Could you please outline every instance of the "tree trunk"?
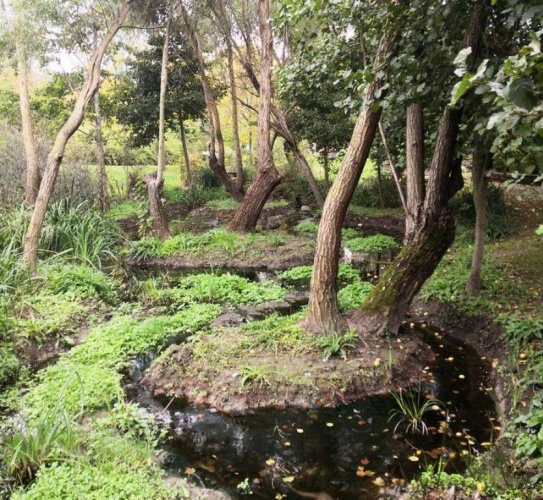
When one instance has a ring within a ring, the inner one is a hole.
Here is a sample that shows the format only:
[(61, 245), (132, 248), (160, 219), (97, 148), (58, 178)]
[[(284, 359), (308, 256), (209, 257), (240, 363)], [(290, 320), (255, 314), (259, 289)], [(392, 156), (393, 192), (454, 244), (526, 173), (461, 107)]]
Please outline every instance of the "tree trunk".
[[(156, 179), (156, 186), (163, 187), (163, 175), (165, 168), (165, 106), (168, 77), (168, 71), (169, 41), (171, 20), (169, 17), (166, 25), (164, 39), (161, 66), (160, 90), (159, 101), (159, 124), (158, 147)], [(152, 202), (150, 198), (150, 205)]]
[(269, 0), (259, 0), (259, 16), (262, 45), (262, 57), (260, 77), (260, 98), (258, 118), (258, 149), (257, 153), (258, 159), (258, 168), (256, 178), (249, 188), (241, 204), (238, 208), (230, 225), (230, 231), (246, 232), (254, 229), (266, 201), (272, 192), (282, 179), (282, 175), (277, 171), (273, 159), (270, 140), (271, 91), (271, 72), (273, 41), (270, 23)]
[(475, 231), (475, 239), (471, 267), (466, 289), (469, 294), (479, 294), (481, 289), (481, 274), (484, 255), (484, 247), (486, 232), (486, 221), (488, 182), (486, 173), (491, 167), (492, 160), (489, 148), (481, 141), (474, 146), (472, 161), (472, 173), (473, 197), (476, 214)]
[(329, 163), (328, 152), (325, 148), (325, 150), (323, 153), (323, 165), (324, 175), (325, 187), (329, 189), (331, 183), (330, 180), (330, 174)]
[(422, 104), (418, 103), (413, 103), (407, 109), (406, 132), (406, 166), (407, 188), (407, 203), (406, 226), (404, 239), (404, 243), (409, 243), (414, 236), (417, 223), (420, 218), (425, 196), (424, 157), (424, 132), (423, 109)]
[(182, 1), (179, 6), (184, 25), (188, 34), (197, 64), (201, 80), (208, 113), (210, 133), (209, 154), (209, 165), (211, 169), (226, 189), (236, 201), (241, 201), (244, 196), (243, 190), (238, 188), (237, 184), (227, 173), (225, 167), (225, 156), (224, 143), (217, 104), (209, 80), (206, 69), (199, 36), (191, 22), (189, 14)]
[[(310, 290), (310, 296), (305, 326), (308, 330), (322, 334), (346, 331), (348, 322), (340, 315), (337, 299), (337, 279), (339, 256), (341, 241), (341, 231), (347, 210), (367, 160), (376, 135), (382, 110), (375, 96), (376, 91), (383, 86), (383, 77), (377, 77), (365, 88), (364, 103), (359, 115), (344, 159), (334, 182), (328, 193), (324, 206), (318, 232)], [(374, 64), (376, 68), (385, 65), (391, 56), (394, 34), (390, 39), (382, 42), (376, 55)]]
[(107, 175), (105, 167), (105, 156), (103, 139), (101, 126), (102, 122), (101, 112), (99, 98), (99, 92), (97, 91), (94, 96), (94, 114), (95, 138), (97, 161), (98, 184), (99, 192), (99, 207), (102, 212), (106, 212), (109, 206), (108, 186)]
[(20, 107), (22, 127), (22, 133), (26, 159), (26, 179), (25, 200), (29, 204), (34, 206), (40, 185), (40, 180), (39, 161), (34, 136), (29, 96), (28, 79), (28, 60), (25, 49), (20, 43), (16, 43), (17, 69)]
[(382, 169), (381, 164), (377, 164), (376, 168), (377, 170), (378, 192), (379, 201), (380, 207), (381, 209), (385, 208), (385, 204), (383, 195), (382, 182)]
[(112, 40), (126, 18), (131, 7), (131, 1), (124, 1), (116, 18), (95, 50), (89, 65), (89, 69), (81, 90), (78, 95), (73, 111), (58, 133), (51, 151), (48, 156), (43, 177), (25, 239), (23, 261), (28, 268), (35, 270), (37, 263), (38, 246), (47, 207), (51, 196), (67, 142), (79, 127), (84, 117), (87, 106), (100, 85), (101, 64), (104, 54)]
[(360, 310), (354, 312), (350, 318), (351, 324), (357, 331), (370, 332), (378, 336), (389, 334), (396, 334), (414, 298), (424, 283), (432, 274), (454, 240), (455, 229), (454, 220), (446, 208), (438, 214), (428, 214), (422, 222), (412, 240), (401, 252), (392, 265), (388, 268), (380, 279), (373, 292)]
[(226, 40), (227, 46), (229, 81), (232, 111), (232, 132), (233, 138), (234, 160), (236, 171), (236, 187), (239, 192), (243, 191), (243, 168), (242, 155), (239, 134), (238, 119), (239, 121), (238, 113), (237, 92), (235, 79), (233, 55), (232, 42), (228, 35)]
[(162, 241), (170, 237), (170, 232), (168, 226), (168, 222), (164, 208), (163, 201), (161, 197), (163, 188), (163, 180), (159, 182), (156, 179), (153, 174), (147, 174), (145, 177), (149, 201), (149, 210), (152, 221), (152, 229), (153, 235), (157, 237)]
[(182, 187), (185, 187), (189, 189), (193, 189), (194, 185), (190, 161), (186, 139), (185, 132), (185, 127), (183, 117), (182, 115), (179, 116), (180, 136), (183, 151), (184, 163), (184, 169), (181, 165), (180, 173), (181, 183)]

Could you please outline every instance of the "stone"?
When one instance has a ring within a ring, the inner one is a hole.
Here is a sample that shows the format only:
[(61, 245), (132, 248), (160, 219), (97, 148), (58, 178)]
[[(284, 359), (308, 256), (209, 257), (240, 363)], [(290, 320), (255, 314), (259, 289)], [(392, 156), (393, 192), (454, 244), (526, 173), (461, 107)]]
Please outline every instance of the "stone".
[(266, 224), (267, 229), (275, 229), (279, 228), (282, 224), (284, 219), (282, 215), (276, 215), (268, 217)]
[(301, 212), (304, 213), (311, 213), (311, 207), (307, 206), (308, 205), (303, 205), (300, 209)]

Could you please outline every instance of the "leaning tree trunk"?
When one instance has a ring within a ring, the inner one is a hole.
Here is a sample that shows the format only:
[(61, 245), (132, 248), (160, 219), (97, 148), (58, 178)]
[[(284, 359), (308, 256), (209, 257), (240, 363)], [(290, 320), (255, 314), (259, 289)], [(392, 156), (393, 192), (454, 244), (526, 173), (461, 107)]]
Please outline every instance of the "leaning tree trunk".
[(19, 94), (20, 108), (22, 128), (22, 133), (26, 159), (26, 177), (25, 200), (29, 204), (34, 206), (40, 185), (40, 180), (39, 161), (35, 141), (33, 129), (30, 105), (28, 83), (28, 59), (24, 48), (19, 42), (16, 44), (17, 64), (17, 71)]
[(161, 67), (160, 93), (159, 100), (159, 126), (158, 149), (158, 157), (156, 175), (146, 175), (145, 180), (147, 187), (149, 203), (149, 210), (152, 220), (152, 233), (163, 241), (170, 236), (167, 217), (163, 205), (162, 194), (164, 182), (163, 175), (165, 168), (165, 105), (167, 85), (168, 50), (171, 20), (169, 18), (166, 26), (163, 47)]
[(271, 72), (273, 41), (271, 27), (269, 19), (269, 0), (259, 0), (259, 16), (262, 44), (262, 59), (260, 77), (260, 98), (258, 118), (258, 168), (256, 178), (249, 188), (242, 202), (236, 211), (230, 225), (230, 231), (247, 232), (254, 229), (265, 203), (272, 192), (282, 179), (282, 175), (277, 171), (273, 159), (270, 140), (271, 96)]
[(467, 292), (471, 294), (476, 294), (480, 293), (481, 287), (482, 264), (483, 264), (486, 227), (488, 180), (486, 174), (489, 169), (492, 162), (491, 154), (488, 147), (481, 141), (476, 144), (473, 151), (472, 168), (473, 197), (476, 215), (474, 247), (471, 266), (466, 288)]
[(184, 169), (181, 165), (180, 173), (181, 185), (189, 189), (194, 189), (194, 184), (193, 180), (189, 154), (186, 140), (184, 119), (182, 115), (180, 115), (179, 118), (180, 136), (182, 147), (184, 162)]
[(108, 209), (109, 205), (108, 187), (107, 176), (105, 166), (105, 155), (102, 131), (102, 119), (99, 98), (99, 92), (97, 91), (94, 96), (94, 116), (95, 138), (97, 161), (98, 180), (99, 202), (99, 207), (102, 212), (104, 212)]
[[(358, 118), (344, 159), (334, 182), (327, 195), (319, 227), (311, 282), (308, 315), (305, 321), (305, 328), (316, 333), (324, 334), (346, 331), (347, 323), (340, 313), (337, 298), (337, 279), (342, 227), (349, 204), (353, 196), (376, 135), (382, 110), (375, 96), (377, 90), (383, 86), (383, 77), (377, 77), (365, 88), (364, 103)], [(391, 58), (394, 34), (390, 39), (382, 42), (375, 58), (375, 67), (382, 67)]]
[(414, 237), (416, 228), (419, 223), (424, 202), (425, 196), (424, 157), (424, 131), (423, 108), (422, 103), (413, 103), (407, 108), (406, 121), (406, 167), (407, 189), (407, 204), (406, 223), (404, 243), (409, 243)]
[(461, 110), (447, 108), (442, 117), (431, 167), (426, 199), (417, 226), (410, 243), (405, 246), (398, 257), (382, 276), (362, 308), (351, 315), (351, 321), (356, 330), (377, 335), (396, 334), (414, 298), (425, 282), (432, 274), (450, 246), (454, 242), (455, 228), (454, 220), (448, 207), (450, 178), (461, 116)]
[(67, 143), (82, 123), (88, 104), (100, 85), (101, 63), (104, 55), (109, 45), (125, 20), (131, 7), (131, 1), (127, 0), (123, 3), (117, 16), (95, 50), (90, 63), (88, 72), (71, 114), (58, 133), (51, 151), (48, 156), (44, 173), (34, 208), (25, 238), (23, 260), (24, 264), (32, 270), (36, 270), (38, 247), (47, 208), (55, 183)]
[(210, 134), (209, 153), (209, 164), (210, 168), (233, 198), (237, 201), (241, 201), (244, 197), (243, 189), (240, 190), (238, 184), (230, 176), (227, 172), (225, 166), (225, 154), (224, 141), (217, 104), (213, 93), (207, 72), (205, 67), (205, 63), (199, 37), (193, 25), (186, 7), (180, 2), (179, 6), (184, 26), (187, 32), (195, 57), (204, 93), (208, 114)]

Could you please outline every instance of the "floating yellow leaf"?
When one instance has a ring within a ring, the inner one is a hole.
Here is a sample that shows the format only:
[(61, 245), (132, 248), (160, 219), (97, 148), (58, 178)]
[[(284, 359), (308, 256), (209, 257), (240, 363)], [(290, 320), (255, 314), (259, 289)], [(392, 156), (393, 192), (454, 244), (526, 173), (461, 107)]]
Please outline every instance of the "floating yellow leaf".
[(328, 427), (333, 427), (334, 425), (333, 423), (329, 422), (327, 422), (326, 425)]
[(189, 467), (188, 466), (185, 470), (185, 474), (190, 475), (192, 475), (196, 473), (195, 468)]
[(272, 466), (276, 464), (274, 463), (276, 463), (274, 459), (271, 458), (269, 459), (265, 462), (267, 464), (265, 465)]
[(492, 444), (491, 442), (483, 442), (482, 441), (481, 446), (485, 447), (489, 447), (493, 445)]
[(300, 434), (304, 432), (304, 430), (300, 428), (298, 428), (296, 429), (297, 433), (301, 433)]
[(287, 441), (282, 444), (285, 444), (283, 445), (287, 447), (291, 446), (291, 443), (289, 441)]
[(379, 487), (385, 486), (385, 482), (381, 477), (377, 477), (371, 482), (374, 484)]
[(413, 456), (409, 456), (408, 459), (409, 460), (413, 462), (417, 462), (419, 461), (419, 457), (415, 455), (411, 455)]
[(393, 478), (392, 481), (393, 484), (397, 486), (401, 486), (405, 485), (406, 481), (405, 479), (399, 478)]
[(365, 457), (360, 460), (360, 462), (362, 465), (366, 465), (370, 463), (369, 459)]
[(284, 478), (283, 477), (283, 481), (288, 483), (292, 483), (294, 481), (295, 477), (296, 476), (288, 476)]
[(457, 377), (460, 379), (465, 379), (465, 375), (462, 374)]

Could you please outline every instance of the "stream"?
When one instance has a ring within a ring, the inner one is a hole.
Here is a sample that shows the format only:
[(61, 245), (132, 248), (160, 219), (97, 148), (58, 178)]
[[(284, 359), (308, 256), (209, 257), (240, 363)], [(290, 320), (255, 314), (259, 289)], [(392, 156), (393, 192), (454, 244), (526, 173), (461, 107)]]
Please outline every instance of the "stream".
[(436, 361), (426, 368), (418, 389), (422, 400), (434, 396), (441, 403), (423, 415), (428, 434), (406, 432), (407, 422), (398, 424), (399, 417), (390, 413), (399, 406), (392, 395), (372, 397), (334, 408), (268, 410), (258, 410), (242, 416), (225, 415), (215, 410), (190, 407), (177, 402), (154, 399), (137, 384), (141, 370), (136, 370), (134, 398), (168, 428), (169, 439), (162, 446), (162, 465), (167, 475), (192, 477), (196, 483), (228, 492), (235, 499), (250, 494), (257, 498), (376, 499), (385, 485), (390, 496), (412, 478), (429, 467), (442, 467), (449, 472), (463, 471), (469, 459), (484, 449), (496, 433), (496, 408), (489, 386), (490, 365), (467, 346), (450, 340), (430, 328), (414, 325), (422, 332), (436, 354)]

